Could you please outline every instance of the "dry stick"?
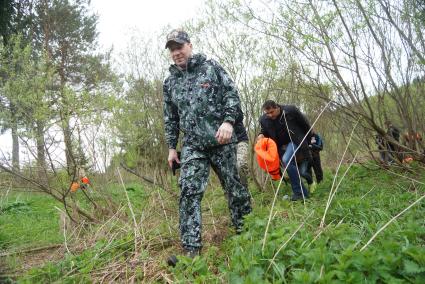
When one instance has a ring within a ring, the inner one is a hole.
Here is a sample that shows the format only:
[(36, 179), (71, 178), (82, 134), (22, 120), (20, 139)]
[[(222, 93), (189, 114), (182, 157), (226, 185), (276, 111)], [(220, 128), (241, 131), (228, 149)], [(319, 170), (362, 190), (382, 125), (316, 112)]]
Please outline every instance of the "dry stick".
[(51, 245), (25, 250), (18, 251), (8, 252), (0, 254), (0, 257), (3, 257), (18, 254), (23, 254), (30, 253), (38, 251), (47, 250), (61, 247), (63, 245), (61, 244), (55, 244)]
[[(141, 229), (143, 239), (145, 240), (146, 238), (146, 234), (144, 226), (143, 227), (144, 220), (148, 219), (147, 218), (145, 214), (146, 212), (146, 210), (142, 210), (142, 213), (141, 213), (139, 225)], [(152, 195), (151, 201), (154, 202), (154, 196)], [(154, 207), (150, 206), (152, 207), (150, 208), (156, 208)]]
[(418, 203), (424, 198), (425, 198), (425, 195), (422, 195), (421, 197), (411, 204), (406, 208), (399, 213), (390, 220), (373, 235), (369, 240), (360, 250), (361, 251), (363, 251), (377, 236), (380, 233), (389, 225), (399, 217), (412, 207)]
[(330, 192), (326, 206), (325, 211), (320, 224), (320, 227), (323, 228), (325, 220), (326, 215), (331, 203), (334, 196), (333, 191), (339, 171), (350, 144), (355, 130), (359, 122), (359, 120), (358, 120), (353, 128), (352, 132), (351, 133), (346, 147), (342, 157), (341, 158), (341, 159), (336, 172), (334, 178), (331, 188)]
[(160, 274), (163, 279), (168, 283), (174, 283), (168, 276), (161, 272)]
[(139, 234), (137, 228), (137, 223), (133, 209), (126, 189), (120, 172), (119, 168), (117, 168), (117, 172), (118, 174), (125, 193), (130, 211), (132, 216), (134, 227), (134, 233), (135, 237), (134, 242), (135, 248), (135, 252), (137, 252), (137, 240), (139, 236)]
[[(318, 239), (319, 236), (323, 233), (325, 229), (331, 225), (335, 220), (333, 220), (324, 228), (319, 231), (319, 232), (315, 237), (309, 244), (307, 247), (307, 248), (310, 247), (311, 244)], [(373, 190), (376, 186), (375, 184), (367, 193), (363, 195), (360, 199), (362, 199)], [(338, 223), (337, 226), (341, 224), (344, 219), (348, 216), (348, 212)]]
[(319, 237), (335, 220), (331, 221), (325, 228), (321, 229), (319, 229), (319, 231), (313, 239), (307, 246), (308, 249)]
[[(69, 239), (70, 239), (75, 236), (75, 240), (76, 239), (80, 238), (82, 230), (84, 229), (85, 223), (87, 221), (83, 220), (79, 225), (74, 228), (73, 229), (69, 235)], [(85, 247), (87, 247), (86, 243), (85, 242)]]
[(363, 195), (360, 199), (362, 199), (372, 191), (376, 186), (375, 184), (368, 192)]
[(122, 211), (124, 207), (120, 207), (114, 214), (113, 216), (112, 216), (105, 222), (99, 227), (94, 235), (95, 238), (97, 238), (97, 237), (105, 226), (110, 222), (115, 219), (117, 219), (118, 214)]
[[(275, 193), (273, 201), (271, 206), (268, 220), (264, 234), (262, 248), (262, 255), (264, 252), (268, 231), (269, 229), (273, 214), (274, 207), (276, 202), (278, 193), (281, 186), (284, 175), (286, 172), (288, 166), (291, 162), (293, 158), (294, 159), (296, 151), (300, 148), (307, 136), (307, 134), (306, 134), (294, 152), (288, 163), (284, 169), (283, 173), (276, 190)], [(309, 129), (309, 133), (311, 131), (318, 120), (324, 112), (330, 105), (332, 101), (329, 101), (322, 110), (317, 117), (311, 126), (312, 127)]]
[(169, 223), (167, 214), (165, 208), (164, 203), (162, 199), (162, 197), (160, 193), (159, 189), (157, 190), (161, 204), (162, 209), (165, 217), (165, 221), (166, 220), (170, 235), (172, 235), (172, 231)]
[[(63, 220), (63, 229), (64, 245), (65, 247), (67, 252), (70, 254), (72, 253), (70, 251), (67, 244), (66, 231), (66, 217), (67, 216), (65, 212), (59, 208), (55, 206), (56, 209), (61, 212), (60, 218), (64, 219)], [(65, 215), (63, 215), (64, 213)], [(65, 216), (64, 218), (63, 216), (64, 216)]]
[(270, 263), (266, 272), (266, 274), (269, 270), (272, 264), (275, 263), (275, 260), (280, 251), (293, 239), (296, 234), (305, 224), (307, 220), (314, 212), (315, 211), (311, 211), (310, 213), (305, 219), (292, 234), (279, 248), (270, 261)]
[(350, 164), (343, 174), (341, 178), (336, 186), (334, 192), (333, 190), (331, 199), (332, 201), (334, 197), (339, 188), (340, 185), (344, 179), (346, 175), (352, 166), (353, 164), (356, 160), (356, 158), (358, 154), (358, 152), (357, 152), (354, 157)]
[(324, 269), (324, 265), (322, 264), (320, 272), (319, 279), (322, 278), (323, 273)]
[(217, 234), (217, 231), (215, 223), (214, 216), (212, 208), (211, 203), (207, 201), (209, 209), (210, 209), (211, 214), (212, 218), (212, 222), (215, 234), (216, 232)]
[(414, 182), (418, 183), (422, 185), (425, 185), (425, 183), (419, 181), (404, 175), (399, 174), (387, 169), (384, 169), (389, 172), (390, 172), (390, 173), (395, 175), (401, 177), (408, 179)]
[(10, 181), (5, 194), (6, 195), (2, 196), (1, 195), (0, 204), (3, 204), (3, 201), (6, 200), (5, 204), (6, 203), (8, 202), (8, 197), (9, 193), (12, 189), (12, 181)]

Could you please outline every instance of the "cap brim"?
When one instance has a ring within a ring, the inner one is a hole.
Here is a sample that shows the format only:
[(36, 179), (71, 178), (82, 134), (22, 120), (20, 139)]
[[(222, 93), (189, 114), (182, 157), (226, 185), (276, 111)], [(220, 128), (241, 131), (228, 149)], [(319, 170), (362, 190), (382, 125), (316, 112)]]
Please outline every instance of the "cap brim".
[(166, 49), (168, 48), (170, 43), (174, 42), (179, 44), (183, 44), (187, 42), (186, 41), (177, 39), (175, 39), (167, 41), (166, 46), (165, 44), (165, 49)]

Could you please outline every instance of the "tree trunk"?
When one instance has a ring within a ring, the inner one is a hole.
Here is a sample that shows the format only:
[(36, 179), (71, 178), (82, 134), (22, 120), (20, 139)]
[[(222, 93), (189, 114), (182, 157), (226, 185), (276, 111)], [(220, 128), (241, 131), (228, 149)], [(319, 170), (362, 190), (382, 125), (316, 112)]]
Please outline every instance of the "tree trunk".
[(70, 177), (74, 177), (75, 175), (75, 164), (73, 152), (72, 141), (72, 133), (70, 127), (69, 118), (66, 116), (62, 116), (62, 129), (64, 137), (65, 151), (67, 170), (68, 173)]
[(19, 154), (19, 145), (18, 130), (18, 126), (15, 115), (13, 109), (12, 111), (12, 123), (11, 127), (12, 137), (12, 167), (14, 171), (19, 172), (20, 168), (19, 161), (20, 161)]
[(45, 141), (44, 132), (44, 123), (40, 121), (37, 121), (36, 126), (36, 136), (37, 158), (37, 170), (39, 181), (42, 184), (47, 184), (46, 165)]

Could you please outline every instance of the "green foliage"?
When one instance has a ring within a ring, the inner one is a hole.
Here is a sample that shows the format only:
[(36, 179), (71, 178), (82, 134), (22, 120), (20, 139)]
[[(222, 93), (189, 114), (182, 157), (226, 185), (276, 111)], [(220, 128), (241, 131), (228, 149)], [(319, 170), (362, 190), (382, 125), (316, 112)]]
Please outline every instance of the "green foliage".
[[(246, 218), (245, 224), (246, 232), (228, 239), (223, 246), (226, 255), (214, 255), (219, 268), (219, 277), (230, 283), (352, 283), (367, 282), (402, 283), (406, 282), (421, 283), (425, 278), (425, 252), (424, 243), (425, 229), (423, 215), (425, 207), (423, 203), (413, 208), (384, 230), (372, 244), (361, 252), (360, 248), (373, 234), (395, 215), (418, 198), (415, 194), (404, 189), (403, 185), (399, 187), (391, 185), (394, 178), (381, 171), (374, 173), (360, 167), (356, 167), (338, 192), (326, 218), (328, 225), (322, 230), (318, 229), (330, 183), (320, 184), (317, 192), (306, 204), (306, 208), (300, 203), (290, 203), (286, 201), (278, 201), (275, 217), (271, 223), (264, 252), (262, 250), (262, 242), (267, 223), (269, 206), (257, 206), (251, 215)], [(208, 271), (201, 269), (194, 271), (194, 264), (201, 260), (195, 258), (192, 263), (185, 260), (173, 271), (178, 281), (203, 282), (210, 282), (211, 266)], [(314, 210), (313, 216), (306, 220), (304, 225), (279, 253), (278, 250), (290, 237), (311, 210)], [(211, 260), (208, 253), (200, 257), (203, 263), (209, 264)], [(376, 185), (376, 189), (364, 196), (371, 188), (370, 184)], [(400, 181), (404, 185), (408, 186), (408, 181)], [(257, 192), (253, 199), (260, 199)], [(424, 187), (419, 191), (424, 193)]]
[(50, 112), (48, 108), (46, 90), (47, 86), (51, 83), (52, 76), (51, 71), (42, 57), (37, 59), (32, 56), (33, 50), (30, 45), (24, 43), (22, 36), (18, 35), (10, 38), (9, 46), (0, 46), (0, 82), (2, 97), (3, 98), (1, 111), (2, 115), (2, 123), (4, 128), (9, 128), (14, 121), (19, 120), (19, 124), (32, 130), (36, 121), (47, 121)]
[(4, 205), (4, 207), (2, 208), (0, 208), (0, 212), (5, 213), (20, 213), (27, 212), (31, 210), (31, 208), (28, 203), (20, 201), (19, 202), (18, 200), (14, 202), (9, 204)]
[(124, 162), (128, 167), (133, 168), (140, 166), (154, 169), (160, 165), (166, 165), (165, 157), (163, 153), (167, 152), (164, 135), (163, 126), (162, 100), (160, 90), (163, 86), (158, 82), (149, 82), (142, 79), (130, 78), (128, 80), (130, 88), (118, 102), (114, 110), (114, 121), (110, 124), (116, 130), (119, 146), (122, 150), (122, 154), (118, 155), (114, 158), (117, 162)]
[(42, 194), (32, 193), (23, 193), (21, 194), (14, 194), (10, 195), (0, 203), (0, 249), (17, 249), (61, 243), (63, 239), (59, 226), (58, 215), (58, 210), (54, 208), (61, 205), (56, 201), (47, 197)]
[[(424, 203), (417, 204), (388, 227), (364, 250), (359, 250), (373, 234), (394, 216), (423, 194), (424, 188), (418, 187), (416, 192), (406, 190), (411, 182), (407, 180), (400, 180), (384, 171), (371, 171), (362, 167), (353, 167), (339, 189), (326, 217), (326, 228), (318, 229), (333, 177), (327, 171), (324, 181), (304, 206), (301, 202), (293, 203), (280, 198), (291, 190), (286, 187), (282, 188), (263, 251), (262, 247), (273, 191), (259, 192), (253, 189), (252, 194), (255, 201), (254, 211), (245, 219), (245, 230), (241, 235), (229, 235), (223, 243), (218, 245), (206, 243), (202, 255), (191, 259), (180, 255), (177, 267), (169, 269), (176, 281), (184, 283), (360, 283), (365, 281), (372, 283), (423, 283), (425, 276), (425, 223), (423, 219)], [(63, 260), (32, 269), (18, 280), (23, 283), (48, 283), (57, 281), (65, 283), (89, 283), (93, 281), (93, 273), (113, 263), (125, 263), (134, 253), (134, 237), (130, 234), (118, 234), (114, 239), (99, 238), (94, 245), (78, 254), (66, 256)], [(43, 224), (42, 214), (49, 215), (49, 226), (56, 229), (55, 236), (60, 237), (54, 210), (44, 197), (32, 194), (31, 198), (18, 198), (14, 201), (3, 202), (1, 208), (10, 208), (0, 216), (0, 240), (5, 248), (17, 247), (25, 243), (35, 245), (34, 235), (47, 241), (46, 236), (40, 236), (38, 229), (48, 230)], [(128, 183), (125, 188), (133, 205), (137, 221), (147, 213), (151, 191), (137, 183)], [(213, 207), (215, 221), (229, 214), (222, 192), (214, 189), (206, 192), (205, 200), (218, 200)], [(124, 189), (120, 184), (111, 184), (101, 189), (119, 203), (126, 204)], [(155, 221), (155, 228), (148, 232), (150, 236), (165, 236), (168, 230), (166, 223)], [(153, 252), (141, 248), (140, 259), (151, 258)], [(139, 281), (145, 281), (143, 271), (133, 273)], [(24, 239), (18, 243), (8, 231), (16, 235), (22, 235)], [(21, 227), (25, 222), (31, 223), (31, 227)], [(291, 240), (291, 235), (305, 222)]]

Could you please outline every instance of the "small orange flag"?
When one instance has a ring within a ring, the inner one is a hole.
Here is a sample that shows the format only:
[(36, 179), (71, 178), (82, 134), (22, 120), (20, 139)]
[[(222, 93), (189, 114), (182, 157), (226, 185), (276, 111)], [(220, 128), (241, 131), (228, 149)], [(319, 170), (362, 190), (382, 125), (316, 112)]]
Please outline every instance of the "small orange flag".
[(90, 184), (90, 183), (89, 179), (85, 176), (81, 178), (82, 183), (86, 184)]

